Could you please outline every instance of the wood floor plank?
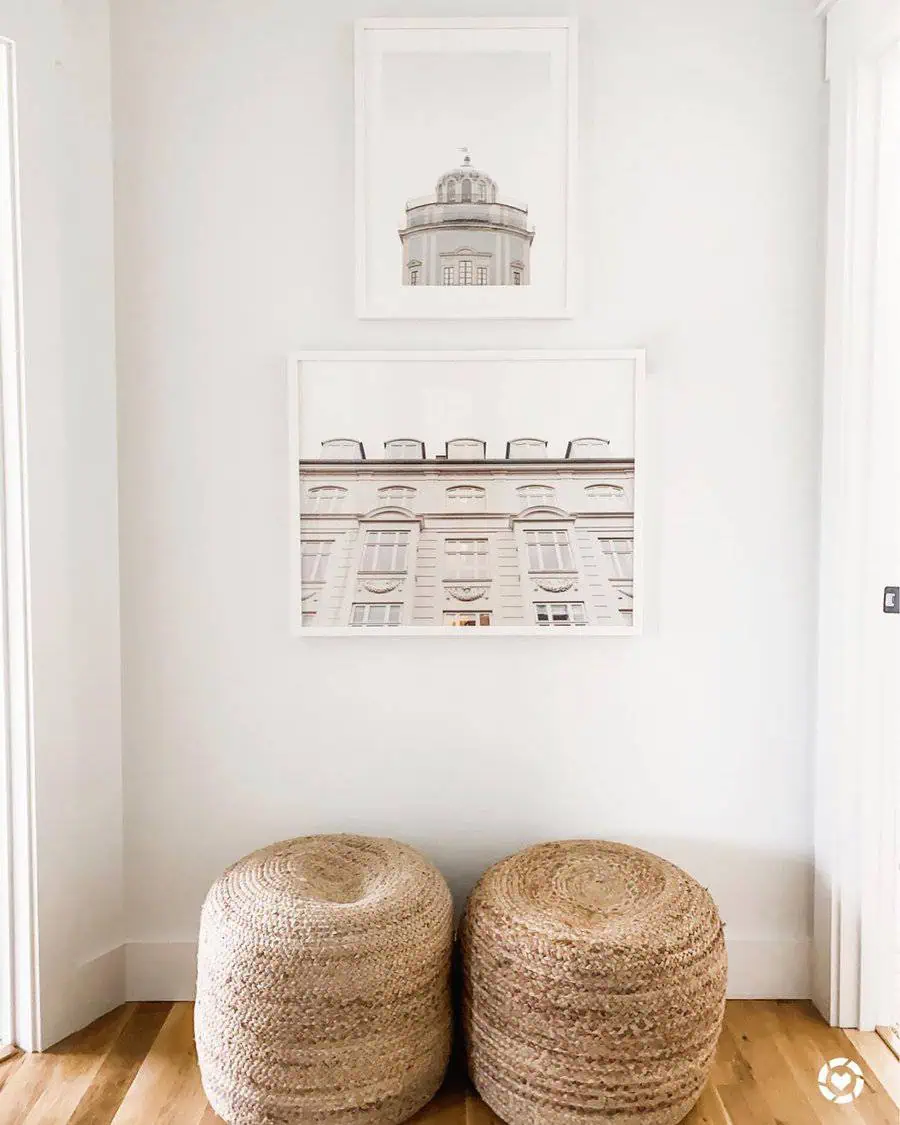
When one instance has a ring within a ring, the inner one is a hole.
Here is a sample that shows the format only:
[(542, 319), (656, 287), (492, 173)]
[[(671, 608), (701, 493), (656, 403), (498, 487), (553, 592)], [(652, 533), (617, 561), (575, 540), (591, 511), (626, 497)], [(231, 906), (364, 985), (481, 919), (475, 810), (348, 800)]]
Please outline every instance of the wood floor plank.
[(186, 1003), (174, 1003), (170, 1011), (112, 1120), (113, 1125), (186, 1125), (198, 1125), (209, 1106), (201, 1087), (193, 1033), (193, 1005)]
[(800, 1093), (793, 1073), (776, 1040), (781, 1028), (776, 1014), (766, 1002), (729, 1009), (726, 1015), (726, 1024), (737, 1039), (740, 1052), (753, 1076), (753, 1087), (760, 1100), (760, 1110), (769, 1112), (776, 1125), (820, 1125), (820, 1118), (816, 1110)]
[(711, 1081), (714, 1086), (739, 1083), (747, 1076), (748, 1064), (741, 1054), (734, 1036), (727, 1022), (725, 1022), (721, 1032), (711, 1073)]
[(128, 1021), (97, 1072), (94, 1080), (74, 1110), (68, 1125), (110, 1125), (147, 1054), (150, 1050), (173, 1006), (170, 1002), (140, 1004)]
[(56, 1125), (68, 1121), (73, 1109), (93, 1081), (105, 1058), (135, 1010), (133, 1005), (110, 1012), (76, 1034), (65, 1039), (42, 1055), (27, 1055), (16, 1073), (3, 1090), (3, 1112), (9, 1114), (8, 1120), (19, 1125)]
[(697, 1104), (684, 1120), (682, 1125), (733, 1125), (714, 1084), (711, 1080), (702, 1093)]
[(26, 1056), (20, 1053), (4, 1060), (0, 1066), (0, 1094), (9, 1080), (22, 1064)]
[(726, 1112), (729, 1125), (775, 1125), (773, 1118), (762, 1103), (759, 1093), (754, 1087), (754, 1080), (750, 1079), (740, 1084), (728, 1084), (717, 1088), (717, 1093)]
[[(781, 1030), (778, 1040), (779, 1047), (791, 1068), (797, 1090), (814, 1107), (823, 1125), (898, 1125), (898, 1111), (854, 1050), (842, 1031), (828, 1027), (809, 1004), (779, 1004), (777, 1014)], [(851, 1058), (858, 1062), (863, 1070), (866, 1087), (859, 1099), (851, 1103), (839, 1105), (829, 1101), (819, 1092), (818, 1077), (821, 1066), (833, 1058)]]
[(860, 1058), (869, 1066), (894, 1103), (900, 1107), (900, 1062), (880, 1036), (874, 1032), (845, 1031), (847, 1037)]

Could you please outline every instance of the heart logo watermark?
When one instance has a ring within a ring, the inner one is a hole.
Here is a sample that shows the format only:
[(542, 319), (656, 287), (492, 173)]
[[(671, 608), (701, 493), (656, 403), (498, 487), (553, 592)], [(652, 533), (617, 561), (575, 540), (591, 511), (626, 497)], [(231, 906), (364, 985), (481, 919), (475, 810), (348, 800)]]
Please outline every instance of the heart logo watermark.
[(855, 1061), (844, 1058), (835, 1058), (823, 1065), (818, 1074), (818, 1084), (822, 1096), (836, 1104), (847, 1104), (860, 1096), (865, 1085), (861, 1068)]

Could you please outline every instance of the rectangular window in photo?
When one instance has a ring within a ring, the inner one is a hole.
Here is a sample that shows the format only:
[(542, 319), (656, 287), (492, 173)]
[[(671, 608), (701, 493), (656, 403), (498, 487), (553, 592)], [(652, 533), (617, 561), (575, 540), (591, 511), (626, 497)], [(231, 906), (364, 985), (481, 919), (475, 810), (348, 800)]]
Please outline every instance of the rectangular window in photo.
[(456, 627), (487, 627), (491, 625), (491, 611), (464, 612), (444, 612), (444, 625)]
[(585, 626), (587, 622), (584, 603), (571, 602), (552, 602), (550, 603), (536, 603), (535, 608), (537, 623), (542, 626)]
[(601, 548), (609, 563), (610, 569), (616, 578), (629, 580), (633, 578), (634, 561), (633, 556), (633, 541), (629, 539), (602, 539)]
[(303, 581), (312, 582), (324, 580), (332, 544), (331, 540), (301, 540), (301, 576)]
[(367, 603), (357, 603), (352, 606), (350, 621), (351, 627), (395, 627), (401, 625), (403, 604)]
[(529, 570), (533, 572), (544, 572), (567, 571), (574, 569), (574, 560), (567, 530), (533, 530), (525, 533), (528, 550), (528, 560)]
[(465, 539), (447, 539), (445, 547), (448, 577), (456, 579), (481, 579), (489, 577), (489, 547), (487, 538), (467, 538)]
[(408, 531), (370, 531), (366, 532), (362, 558), (360, 568), (360, 572), (405, 572), (406, 568), (407, 551), (409, 535)]

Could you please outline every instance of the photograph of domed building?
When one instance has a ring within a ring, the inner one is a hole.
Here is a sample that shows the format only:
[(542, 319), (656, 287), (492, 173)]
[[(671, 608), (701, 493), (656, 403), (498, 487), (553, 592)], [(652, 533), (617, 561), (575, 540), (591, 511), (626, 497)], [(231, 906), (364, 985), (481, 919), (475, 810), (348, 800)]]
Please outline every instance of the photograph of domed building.
[(432, 195), (409, 200), (406, 205), (405, 224), (399, 231), (402, 253), (402, 285), (433, 285), (528, 286), (531, 282), (531, 248), (535, 233), (528, 221), (528, 205), (500, 196), (497, 184), (489, 174), (475, 167), (467, 150), (462, 163), (440, 175)]
[(358, 25), (356, 67), (355, 257), (356, 307), (359, 316), (419, 319), (548, 318), (573, 316), (576, 308), (578, 236), (575, 228), (577, 168), (577, 99), (574, 78), (578, 37), (574, 21), (562, 16), (538, 22), (513, 20), (502, 29), (477, 22), (366, 19)]

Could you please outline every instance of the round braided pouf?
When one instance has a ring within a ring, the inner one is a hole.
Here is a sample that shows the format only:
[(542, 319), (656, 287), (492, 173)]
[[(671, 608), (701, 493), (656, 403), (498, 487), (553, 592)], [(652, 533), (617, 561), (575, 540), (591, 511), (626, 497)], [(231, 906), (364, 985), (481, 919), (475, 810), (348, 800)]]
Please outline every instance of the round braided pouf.
[(306, 837), (274, 844), (239, 861), (214, 884), (203, 906), (199, 947), (195, 1034), (203, 1086), (214, 1111), (230, 1125), (303, 1125), (313, 1122), (396, 1125), (413, 1115), (439, 1089), (448, 1063), (452, 1024), (449, 979), (452, 938), (452, 907), (449, 889), (439, 871), (414, 849), (392, 840), (348, 835)]
[(540, 844), (504, 860), (487, 871), (469, 897), (461, 929), (464, 972), (463, 1017), (470, 1075), (482, 1099), (509, 1125), (671, 1125), (682, 1120), (699, 1097), (709, 1073), (724, 1014), (726, 956), (721, 921), (710, 894), (682, 870), (654, 855), (622, 844), (581, 840)]

